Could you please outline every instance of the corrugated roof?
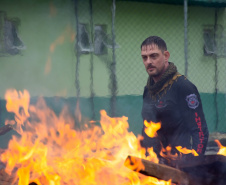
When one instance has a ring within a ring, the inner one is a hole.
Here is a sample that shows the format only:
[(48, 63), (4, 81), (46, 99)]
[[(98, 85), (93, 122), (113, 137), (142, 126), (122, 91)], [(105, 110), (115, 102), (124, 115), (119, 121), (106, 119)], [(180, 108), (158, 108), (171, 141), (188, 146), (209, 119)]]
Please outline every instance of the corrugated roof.
[[(187, 0), (189, 6), (190, 5), (204, 6), (211, 7), (226, 7), (226, 0)], [(119, 1), (128, 1), (145, 2), (155, 3), (164, 4), (169, 4), (182, 5), (184, 4), (184, 0), (116, 0)]]

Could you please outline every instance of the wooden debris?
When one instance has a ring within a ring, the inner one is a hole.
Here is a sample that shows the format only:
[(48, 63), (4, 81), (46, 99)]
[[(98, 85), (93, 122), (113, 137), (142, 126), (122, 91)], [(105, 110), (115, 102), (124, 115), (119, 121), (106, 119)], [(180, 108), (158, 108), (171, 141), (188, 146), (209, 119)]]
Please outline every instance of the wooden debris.
[(150, 176), (156, 177), (156, 178), (168, 181), (170, 178), (173, 183), (184, 185), (226, 185), (226, 157), (222, 155), (205, 155), (203, 156), (191, 156), (183, 158), (181, 160), (169, 162), (167, 165), (161, 164), (157, 164), (147, 160), (131, 156), (128, 156), (124, 164), (127, 167), (134, 171), (136, 171), (145, 175)]
[(134, 171), (136, 171), (145, 175), (155, 177), (162, 180), (166, 180), (167, 181), (171, 179), (172, 182), (175, 183), (182, 185), (188, 185), (189, 183), (189, 179), (188, 175), (184, 172), (175, 168), (163, 164), (159, 164), (143, 159), (132, 156), (128, 156), (126, 160), (125, 161), (124, 165), (130, 169)]
[(0, 135), (3, 135), (13, 129), (11, 125), (6, 125), (2, 127), (0, 127)]
[(15, 175), (10, 175), (7, 173), (6, 173), (4, 169), (1, 169), (0, 172), (0, 184), (3, 185), (17, 185), (18, 183), (18, 181)]

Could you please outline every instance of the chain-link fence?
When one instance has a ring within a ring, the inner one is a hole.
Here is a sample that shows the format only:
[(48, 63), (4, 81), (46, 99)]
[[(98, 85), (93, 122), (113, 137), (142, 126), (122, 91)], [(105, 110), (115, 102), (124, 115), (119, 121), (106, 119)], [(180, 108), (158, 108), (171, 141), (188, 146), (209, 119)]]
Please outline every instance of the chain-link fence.
[[(133, 130), (140, 129), (136, 126), (140, 120), (140, 115), (143, 89), (146, 83), (147, 75), (142, 63), (140, 55), (140, 45), (143, 40), (151, 35), (157, 35), (163, 38), (166, 42), (171, 55), (170, 61), (175, 63), (180, 73), (186, 75), (197, 87), (200, 92), (206, 117), (210, 131), (226, 131), (225, 123), (226, 111), (225, 105), (226, 101), (225, 95), (226, 91), (225, 82), (226, 54), (225, 29), (226, 23), (225, 2), (221, 1), (184, 1), (183, 3), (178, 1), (161, 1), (161, 3), (156, 3), (156, 1), (128, 1), (124, 0), (118, 1), (109, 1), (75, 0), (75, 14), (77, 34), (76, 45), (76, 55), (77, 59), (76, 70), (76, 78), (75, 82), (77, 91), (77, 97), (88, 96), (93, 119), (99, 109), (105, 106), (98, 106), (99, 101), (96, 97), (106, 97), (106, 106), (112, 117), (124, 114), (129, 117), (130, 122)], [(87, 86), (89, 90), (85, 86), (80, 73), (85, 69), (86, 67)]]

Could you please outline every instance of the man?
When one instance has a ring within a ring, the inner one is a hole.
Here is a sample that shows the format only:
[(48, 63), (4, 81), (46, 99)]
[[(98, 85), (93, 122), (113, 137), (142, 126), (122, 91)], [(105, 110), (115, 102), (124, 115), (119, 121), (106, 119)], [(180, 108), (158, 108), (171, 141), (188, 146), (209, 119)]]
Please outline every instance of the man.
[(170, 56), (170, 54), (167, 48), (165, 41), (159, 37), (155, 36), (151, 36), (145, 39), (141, 45), (141, 54), (143, 61), (143, 63), (149, 76), (147, 84), (145, 87), (143, 95), (143, 103), (142, 114), (143, 120), (156, 123), (161, 122), (161, 127), (157, 132), (157, 137), (151, 139), (145, 132), (145, 124), (143, 127), (142, 134), (144, 139), (141, 141), (141, 145), (146, 148), (152, 147), (159, 157), (161, 149), (171, 145), (172, 149), (172, 152), (178, 152), (174, 147), (179, 146), (185, 147), (188, 149), (193, 149), (200, 155), (204, 154), (208, 140), (209, 134), (205, 118), (199, 93), (195, 85), (190, 82), (186, 77), (177, 72), (177, 68), (173, 63), (168, 61)]

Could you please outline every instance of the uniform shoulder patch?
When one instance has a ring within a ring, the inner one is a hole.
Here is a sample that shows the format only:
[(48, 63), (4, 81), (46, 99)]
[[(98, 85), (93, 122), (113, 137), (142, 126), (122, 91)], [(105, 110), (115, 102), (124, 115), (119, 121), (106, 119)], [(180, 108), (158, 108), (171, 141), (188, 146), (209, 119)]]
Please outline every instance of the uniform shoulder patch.
[(186, 97), (187, 104), (188, 102), (188, 107), (194, 109), (195, 109), (199, 106), (199, 102), (197, 96), (195, 94), (191, 94)]

